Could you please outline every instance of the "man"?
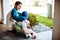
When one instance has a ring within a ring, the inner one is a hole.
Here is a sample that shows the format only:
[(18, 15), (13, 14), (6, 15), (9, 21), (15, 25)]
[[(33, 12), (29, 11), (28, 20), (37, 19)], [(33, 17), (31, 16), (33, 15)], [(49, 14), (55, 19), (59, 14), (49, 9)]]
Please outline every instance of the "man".
[[(11, 32), (12, 29), (14, 24), (16, 23), (22, 26), (23, 30), (23, 33), (26, 34), (33, 33), (32, 39), (33, 38), (37, 37), (36, 36), (34, 32), (30, 29), (26, 28), (29, 27), (30, 27), (30, 22), (27, 20), (21, 21), (23, 22), (18, 22), (12, 19), (11, 13), (12, 11), (9, 13), (8, 13), (7, 17), (8, 15), (7, 20), (7, 25), (8, 25)], [(20, 1), (16, 1), (13, 9), (12, 10), (14, 9), (15, 10), (18, 12), (19, 9), (20, 11), (22, 4)]]

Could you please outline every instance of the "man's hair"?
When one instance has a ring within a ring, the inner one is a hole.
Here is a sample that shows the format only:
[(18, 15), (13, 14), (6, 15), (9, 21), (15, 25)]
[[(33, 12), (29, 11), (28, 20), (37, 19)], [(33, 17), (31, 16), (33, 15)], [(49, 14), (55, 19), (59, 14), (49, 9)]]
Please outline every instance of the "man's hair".
[(16, 0), (15, 5), (23, 4), (19, 1), (17, 1)]

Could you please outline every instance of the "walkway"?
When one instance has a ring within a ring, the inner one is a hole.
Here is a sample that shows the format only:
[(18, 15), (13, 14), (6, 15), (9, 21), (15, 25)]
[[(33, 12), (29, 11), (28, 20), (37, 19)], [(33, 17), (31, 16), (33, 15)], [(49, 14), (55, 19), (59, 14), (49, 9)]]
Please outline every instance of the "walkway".
[(27, 39), (20, 37), (19, 37), (14, 34), (10, 32), (0, 32), (0, 40), (52, 40), (52, 30), (44, 25), (40, 24), (38, 25), (36, 25), (36, 26), (32, 28), (34, 32), (35, 31), (37, 34), (37, 38), (35, 39)]

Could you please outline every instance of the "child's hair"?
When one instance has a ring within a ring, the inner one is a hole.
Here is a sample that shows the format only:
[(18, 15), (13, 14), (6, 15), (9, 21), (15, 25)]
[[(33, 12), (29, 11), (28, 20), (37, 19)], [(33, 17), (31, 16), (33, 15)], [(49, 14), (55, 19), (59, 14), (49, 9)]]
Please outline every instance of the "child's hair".
[(17, 1), (16, 0), (15, 5), (23, 4), (19, 1)]

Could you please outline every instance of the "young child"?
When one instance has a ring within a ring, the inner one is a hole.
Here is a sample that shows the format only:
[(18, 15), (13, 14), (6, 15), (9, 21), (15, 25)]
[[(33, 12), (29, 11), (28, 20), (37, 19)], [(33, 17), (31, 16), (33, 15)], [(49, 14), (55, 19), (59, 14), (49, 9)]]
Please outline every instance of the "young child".
[[(11, 32), (12, 29), (14, 24), (16, 23), (22, 26), (23, 30), (23, 33), (26, 34), (33, 33), (32, 38), (35, 38), (36, 36), (35, 32), (33, 32), (30, 28), (30, 22), (27, 20), (19, 21), (19, 22), (13, 19), (12, 18), (11, 13), (12, 11), (8, 13), (7, 18), (7, 23), (10, 29)], [(18, 1), (16, 2), (15, 3), (14, 8), (12, 10), (14, 9), (15, 10), (18, 12), (18, 9), (19, 11), (22, 5), (23, 4), (19, 1)]]

